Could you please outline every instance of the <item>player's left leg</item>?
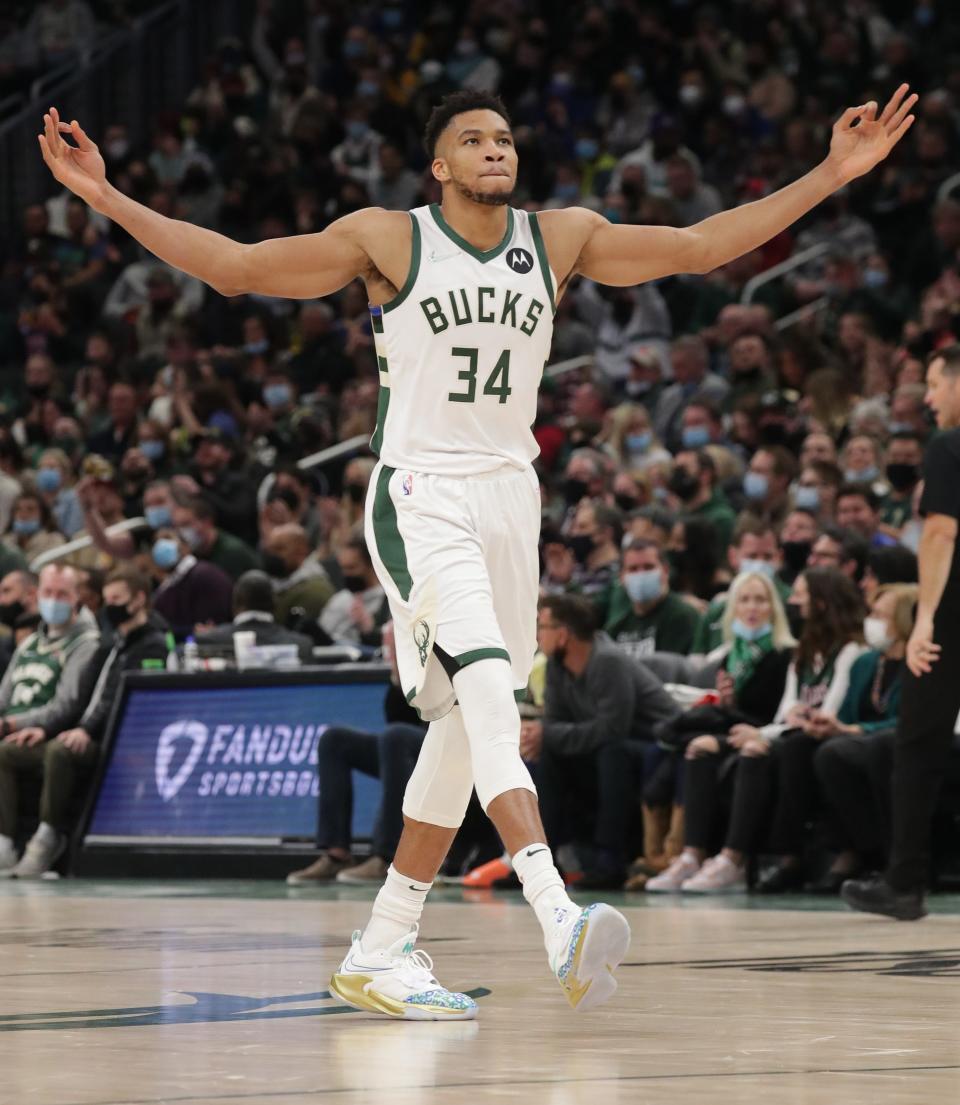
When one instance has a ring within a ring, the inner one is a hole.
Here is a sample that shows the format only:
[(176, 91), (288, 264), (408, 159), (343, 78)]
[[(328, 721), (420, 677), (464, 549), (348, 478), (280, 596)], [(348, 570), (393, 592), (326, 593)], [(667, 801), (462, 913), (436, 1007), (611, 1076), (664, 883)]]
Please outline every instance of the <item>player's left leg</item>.
[(466, 995), (448, 990), (434, 978), (430, 957), (414, 948), (426, 897), (465, 813), (472, 789), (469, 754), (459, 708), (454, 708), (446, 717), (430, 725), (404, 799), (404, 828), (385, 882), (375, 900), (370, 921), (362, 934), (355, 931), (350, 950), (331, 982), (331, 990), (356, 1008), (404, 1019), (471, 1019), (477, 1015), (476, 1003)]

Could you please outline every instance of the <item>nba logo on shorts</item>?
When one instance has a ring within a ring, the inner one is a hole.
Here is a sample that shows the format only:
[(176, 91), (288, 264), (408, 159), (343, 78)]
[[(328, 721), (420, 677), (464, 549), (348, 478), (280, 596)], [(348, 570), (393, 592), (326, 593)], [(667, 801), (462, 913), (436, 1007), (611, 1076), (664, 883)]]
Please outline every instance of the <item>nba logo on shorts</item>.
[(411, 473), (407, 473), (402, 480), (402, 488), (404, 496), (408, 496), (412, 494), (413, 488), (413, 477)]

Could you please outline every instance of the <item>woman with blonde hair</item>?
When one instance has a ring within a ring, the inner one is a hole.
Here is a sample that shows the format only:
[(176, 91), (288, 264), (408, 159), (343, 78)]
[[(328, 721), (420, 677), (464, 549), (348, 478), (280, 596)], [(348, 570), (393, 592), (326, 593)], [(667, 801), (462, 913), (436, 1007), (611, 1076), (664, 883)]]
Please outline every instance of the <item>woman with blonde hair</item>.
[(685, 753), (685, 849), (662, 874), (646, 883), (646, 890), (653, 892), (675, 891), (699, 870), (718, 827), (721, 805), (732, 789), (739, 760), (740, 742), (732, 735), (738, 726), (763, 726), (772, 721), (782, 699), (795, 640), (790, 631), (784, 608), (772, 579), (762, 572), (748, 571), (738, 575), (731, 586), (722, 625), (722, 643), (708, 658), (720, 662), (716, 683), (718, 704), (693, 707), (664, 727), (660, 741)]
[(599, 442), (604, 450), (615, 459), (619, 467), (642, 470), (652, 465), (669, 463), (672, 459), (670, 454), (657, 439), (653, 431), (650, 414), (643, 405), (632, 403), (622, 403), (608, 413), (606, 425)]
[(828, 871), (810, 889), (835, 894), (844, 880), (869, 866), (884, 867), (890, 821), (889, 799), (894, 734), (898, 718), (907, 642), (912, 631), (919, 588), (913, 584), (893, 584), (880, 587), (875, 594), (863, 630), (868, 649), (852, 666), (848, 691), (836, 714), (820, 710), (812, 720), (822, 743), (815, 756), (814, 764), (836, 855)]

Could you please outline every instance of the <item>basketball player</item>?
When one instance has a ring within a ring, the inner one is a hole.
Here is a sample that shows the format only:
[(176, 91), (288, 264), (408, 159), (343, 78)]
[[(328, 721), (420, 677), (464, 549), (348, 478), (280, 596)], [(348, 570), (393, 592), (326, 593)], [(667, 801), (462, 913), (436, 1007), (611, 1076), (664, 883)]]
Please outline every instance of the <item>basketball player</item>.
[(57, 179), (159, 257), (227, 295), (250, 293), (298, 298), (330, 295), (360, 276), (368, 291), (381, 385), (378, 425), (371, 445), (379, 457), (366, 504), (366, 536), (391, 607), (403, 690), (430, 725), (404, 800), (405, 831), (369, 921), (331, 981), (331, 989), (355, 1007), (407, 1019), (467, 1019), (477, 1015), (472, 999), (441, 987), (427, 955), (413, 948), (426, 895), (462, 819), (473, 786), (509, 852), (526, 896), (542, 926), (549, 964), (571, 1004), (582, 1011), (607, 1001), (616, 988), (613, 972), (628, 948), (629, 929), (622, 915), (602, 903), (581, 909), (570, 900), (547, 847), (532, 780), (519, 754), (520, 721), (515, 698), (526, 686), (539, 631), (544, 636), (563, 632), (545, 617), (537, 628), (537, 545), (540, 510), (533, 433), (538, 385), (550, 348), (555, 306), (577, 274), (607, 285), (628, 286), (677, 273), (707, 273), (773, 238), (837, 189), (876, 166), (910, 128), (915, 97), (904, 84), (880, 114), (875, 102), (847, 110), (833, 129), (829, 155), (813, 172), (775, 194), (686, 228), (614, 225), (590, 210), (574, 208), (535, 214), (509, 206), (517, 175), (517, 156), (505, 107), (494, 95), (466, 90), (448, 96), (429, 118), (424, 139), (443, 202), (408, 213), (369, 209), (342, 217), (320, 233), (242, 245), (208, 230), (164, 217), (116, 190), (106, 180), (101, 154), (76, 121), (64, 123), (52, 107), (39, 140), (44, 160)]

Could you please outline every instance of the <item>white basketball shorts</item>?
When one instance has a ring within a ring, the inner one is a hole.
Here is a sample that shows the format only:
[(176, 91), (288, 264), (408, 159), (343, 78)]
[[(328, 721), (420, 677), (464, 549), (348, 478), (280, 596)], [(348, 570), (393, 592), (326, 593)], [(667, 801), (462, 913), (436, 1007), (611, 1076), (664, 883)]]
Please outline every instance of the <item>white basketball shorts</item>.
[[(538, 479), (532, 468), (519, 469), (508, 464), (487, 475), (453, 478), (392, 468), (379, 463), (372, 474), (365, 510), (365, 535), (376, 572), (388, 598), (394, 624), (397, 659), (403, 692), (427, 722), (443, 717), (456, 702), (450, 674), (478, 660), (499, 657), (510, 662), (518, 699), (526, 688), (536, 648), (536, 618), (539, 580), (538, 547), (541, 511)], [(448, 658), (444, 667), (434, 645)]]

